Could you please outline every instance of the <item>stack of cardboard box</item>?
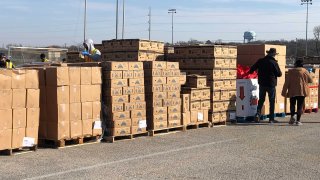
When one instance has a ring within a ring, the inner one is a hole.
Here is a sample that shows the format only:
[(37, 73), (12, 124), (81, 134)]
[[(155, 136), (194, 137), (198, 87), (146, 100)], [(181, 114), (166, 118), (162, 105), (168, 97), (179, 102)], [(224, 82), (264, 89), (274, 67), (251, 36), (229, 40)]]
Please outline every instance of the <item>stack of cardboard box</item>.
[(70, 51), (72, 52), (67, 52), (66, 55), (66, 61), (69, 63), (84, 62), (85, 60), (81, 58), (80, 57), (80, 53), (75, 51)]
[(79, 138), (90, 136), (98, 136), (102, 134), (101, 123), (101, 86), (102, 82), (101, 77), (101, 67), (73, 67), (61, 66), (59, 67), (48, 67), (43, 70), (43, 79), (41, 91), (41, 117), (39, 134), (41, 139), (51, 140), (55, 141)]
[(157, 130), (161, 129), (181, 126), (181, 103), (180, 92), (181, 88), (180, 81), (180, 75), (179, 64), (175, 62), (154, 61), (152, 62), (144, 62), (145, 79), (145, 83), (147, 104), (147, 121), (149, 130)]
[(139, 134), (147, 132), (146, 113), (146, 109), (144, 79), (143, 62), (105, 62), (102, 64), (103, 68), (103, 100), (105, 107), (104, 111), (106, 114), (107, 136), (119, 136), (135, 134)]
[(319, 69), (317, 68), (315, 69), (313, 69), (313, 70), (310, 74), (313, 80), (313, 83), (309, 84), (310, 96), (305, 99), (305, 109), (312, 110), (317, 110), (318, 108), (318, 103), (319, 95), (318, 97), (319, 89)]
[(216, 45), (202, 45), (198, 46), (178, 46), (174, 48), (175, 53), (171, 57), (170, 61), (176, 61), (180, 63), (180, 69), (188, 74), (194, 74), (203, 75), (207, 77), (207, 84), (211, 90), (211, 98), (210, 96), (211, 104), (209, 118), (210, 121), (214, 123), (222, 122), (226, 122), (229, 118), (230, 113), (234, 114), (235, 108), (236, 82), (236, 66), (237, 48), (236, 46)]
[(102, 41), (103, 49), (101, 50), (102, 54), (102, 60), (105, 61), (148, 61), (163, 60), (164, 56), (164, 42), (146, 40), (136, 39), (124, 39), (122, 40), (110, 40)]
[(0, 124), (1, 122), (0, 131), (0, 150), (21, 148), (26, 146), (28, 147), (37, 145), (39, 124), (40, 112), (39, 103), (40, 99), (39, 78), (37, 70), (29, 69), (17, 69), (13, 70), (5, 69), (0, 69)]
[[(286, 68), (285, 70), (286, 62), (286, 46), (282, 45), (257, 44), (248, 44), (244, 45), (239, 45), (238, 48), (238, 53), (237, 58), (238, 64), (249, 66), (252, 66), (258, 59), (263, 58), (267, 53), (265, 52), (271, 48), (276, 48), (278, 54), (275, 58), (278, 62), (280, 69), (282, 73), (282, 77), (278, 78), (278, 84), (276, 88), (276, 96), (275, 113), (284, 113), (285, 111), (285, 98), (281, 96), (282, 89), (285, 81), (285, 74)], [(268, 96), (266, 96), (266, 99), (265, 104), (262, 110), (262, 115), (266, 115), (270, 114), (269, 109), (269, 103)]]
[(187, 77), (187, 81), (186, 85), (182, 88), (181, 92), (182, 92), (181, 96), (182, 98), (182, 117), (183, 125), (195, 124), (208, 123), (208, 112), (210, 108), (210, 89), (211, 88), (206, 85), (207, 81), (206, 76), (192, 75), (188, 75)]

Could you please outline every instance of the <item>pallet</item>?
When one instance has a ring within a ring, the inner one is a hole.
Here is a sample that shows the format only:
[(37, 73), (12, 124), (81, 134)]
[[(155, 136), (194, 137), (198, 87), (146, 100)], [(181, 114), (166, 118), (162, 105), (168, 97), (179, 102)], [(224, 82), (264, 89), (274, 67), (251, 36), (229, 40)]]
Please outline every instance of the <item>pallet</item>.
[(91, 136), (77, 137), (65, 139), (57, 140), (39, 139), (39, 146), (49, 148), (61, 148), (68, 147), (77, 146), (85, 144), (94, 143), (99, 142), (99, 139), (102, 137), (99, 135), (97, 136)]
[(226, 121), (222, 122), (214, 123), (212, 123), (212, 127), (222, 127), (226, 126)]
[(172, 127), (160, 129), (153, 130), (149, 130), (149, 135), (151, 136), (155, 136), (159, 134), (166, 134), (174, 132), (184, 132), (185, 130), (185, 126), (175, 126), (177, 127)]
[(35, 145), (31, 147), (26, 147), (11, 149), (0, 150), (0, 155), (10, 156), (14, 155), (25, 154), (23, 153), (33, 152), (37, 151), (38, 147), (39, 146)]
[(204, 128), (210, 128), (211, 126), (211, 122), (204, 122), (200, 123), (191, 123), (187, 125), (185, 125), (185, 130), (195, 129)]
[[(237, 117), (235, 118), (237, 119), (232, 122), (239, 123), (253, 123), (251, 122), (255, 123), (255, 117), (253, 116), (249, 116), (247, 117)], [(277, 117), (283, 118), (286, 117), (287, 114), (284, 112), (282, 113), (275, 113), (274, 116)], [(265, 120), (270, 118), (270, 115), (261, 115), (260, 118), (260, 120)]]
[(313, 108), (315, 109), (306, 109), (305, 108), (304, 113), (309, 113), (309, 114), (313, 112), (316, 113), (318, 113), (318, 108)]
[(108, 142), (113, 143), (117, 141), (125, 140), (129, 140), (141, 137), (144, 137), (149, 136), (149, 132), (147, 130), (147, 132), (135, 134), (131, 134), (118, 136), (107, 136), (103, 137), (103, 142)]

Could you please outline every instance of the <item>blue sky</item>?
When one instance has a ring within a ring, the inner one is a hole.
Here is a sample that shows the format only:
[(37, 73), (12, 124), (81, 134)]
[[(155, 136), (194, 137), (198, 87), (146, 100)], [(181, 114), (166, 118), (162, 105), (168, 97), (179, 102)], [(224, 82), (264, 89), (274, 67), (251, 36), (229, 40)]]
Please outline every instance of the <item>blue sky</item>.
[[(177, 13), (174, 17), (174, 41), (186, 41), (192, 39), (203, 40), (210, 40), (214, 41), (219, 40), (226, 42), (234, 41), (241, 42), (243, 38), (243, 32), (249, 30), (257, 32), (257, 40), (292, 40), (296, 38), (305, 38), (306, 5), (300, 6), (300, 0), (196, 0), (125, 0), (126, 4), (126, 13), (125, 38), (137, 38), (148, 39), (148, 8), (152, 7), (152, 28), (151, 39), (160, 41), (171, 42), (171, 16), (167, 13), (168, 9), (173, 8), (177, 9)], [(84, 0), (1, 0), (0, 4), (2, 9), (0, 20), (2, 24), (0, 30), (0, 46), (10, 43), (18, 43), (27, 46), (35, 46), (62, 45), (66, 44), (69, 45), (82, 43), (83, 37), (83, 24)], [(103, 40), (115, 38), (115, 8), (116, 0), (87, 0), (88, 4), (87, 17), (87, 36), (93, 39), (97, 44)], [(309, 29), (308, 34), (310, 38), (313, 38), (313, 27), (320, 25), (320, 2), (315, 1), (309, 8)], [(121, 23), (122, 18), (120, 14), (119, 36), (121, 37)], [(121, 6), (122, 0), (119, 0)]]

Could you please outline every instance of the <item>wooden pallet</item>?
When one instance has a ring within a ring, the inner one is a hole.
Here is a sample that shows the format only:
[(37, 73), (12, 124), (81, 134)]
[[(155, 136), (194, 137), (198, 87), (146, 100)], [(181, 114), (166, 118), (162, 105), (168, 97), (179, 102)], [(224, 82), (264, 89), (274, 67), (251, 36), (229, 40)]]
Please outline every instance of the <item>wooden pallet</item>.
[(49, 148), (60, 148), (76, 146), (86, 144), (95, 143), (99, 142), (99, 140), (101, 136), (99, 135), (97, 136), (91, 136), (77, 137), (65, 139), (57, 140), (39, 139), (39, 146)]
[(187, 125), (185, 125), (185, 130), (195, 129), (204, 128), (210, 128), (211, 126), (211, 122), (204, 122), (200, 123), (191, 123)]
[(171, 127), (160, 129), (153, 130), (149, 130), (149, 135), (151, 136), (155, 136), (161, 134), (166, 134), (174, 132), (184, 132), (185, 130), (185, 126), (180, 125), (182, 126)]
[(222, 127), (226, 126), (226, 121), (222, 122), (216, 123), (212, 123), (212, 127)]
[(117, 136), (107, 136), (103, 137), (103, 142), (108, 142), (113, 143), (117, 141), (125, 140), (129, 140), (141, 137), (144, 137), (149, 136), (149, 132), (148, 131), (146, 132), (136, 134), (132, 134)]
[(33, 152), (37, 151), (38, 147), (39, 146), (35, 145), (31, 147), (25, 147), (12, 149), (0, 150), (0, 155), (13, 156), (11, 155), (25, 154), (23, 153)]

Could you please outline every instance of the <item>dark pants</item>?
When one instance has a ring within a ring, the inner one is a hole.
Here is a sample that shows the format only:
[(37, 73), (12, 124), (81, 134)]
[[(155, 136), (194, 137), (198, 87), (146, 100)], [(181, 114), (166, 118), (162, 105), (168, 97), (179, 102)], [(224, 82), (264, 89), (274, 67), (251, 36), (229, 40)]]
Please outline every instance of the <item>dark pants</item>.
[(297, 96), (295, 97), (291, 97), (290, 100), (290, 107), (291, 117), (293, 117), (296, 111), (295, 112), (296, 103), (297, 105), (297, 121), (300, 121), (301, 116), (303, 111), (303, 109), (305, 98), (304, 96)]
[(270, 120), (274, 120), (274, 116), (275, 102), (275, 97), (276, 91), (275, 87), (269, 87), (259, 86), (259, 100), (257, 109), (257, 113), (260, 114), (261, 114), (261, 110), (265, 101), (266, 93), (268, 93), (270, 108), (269, 106), (270, 114)]

